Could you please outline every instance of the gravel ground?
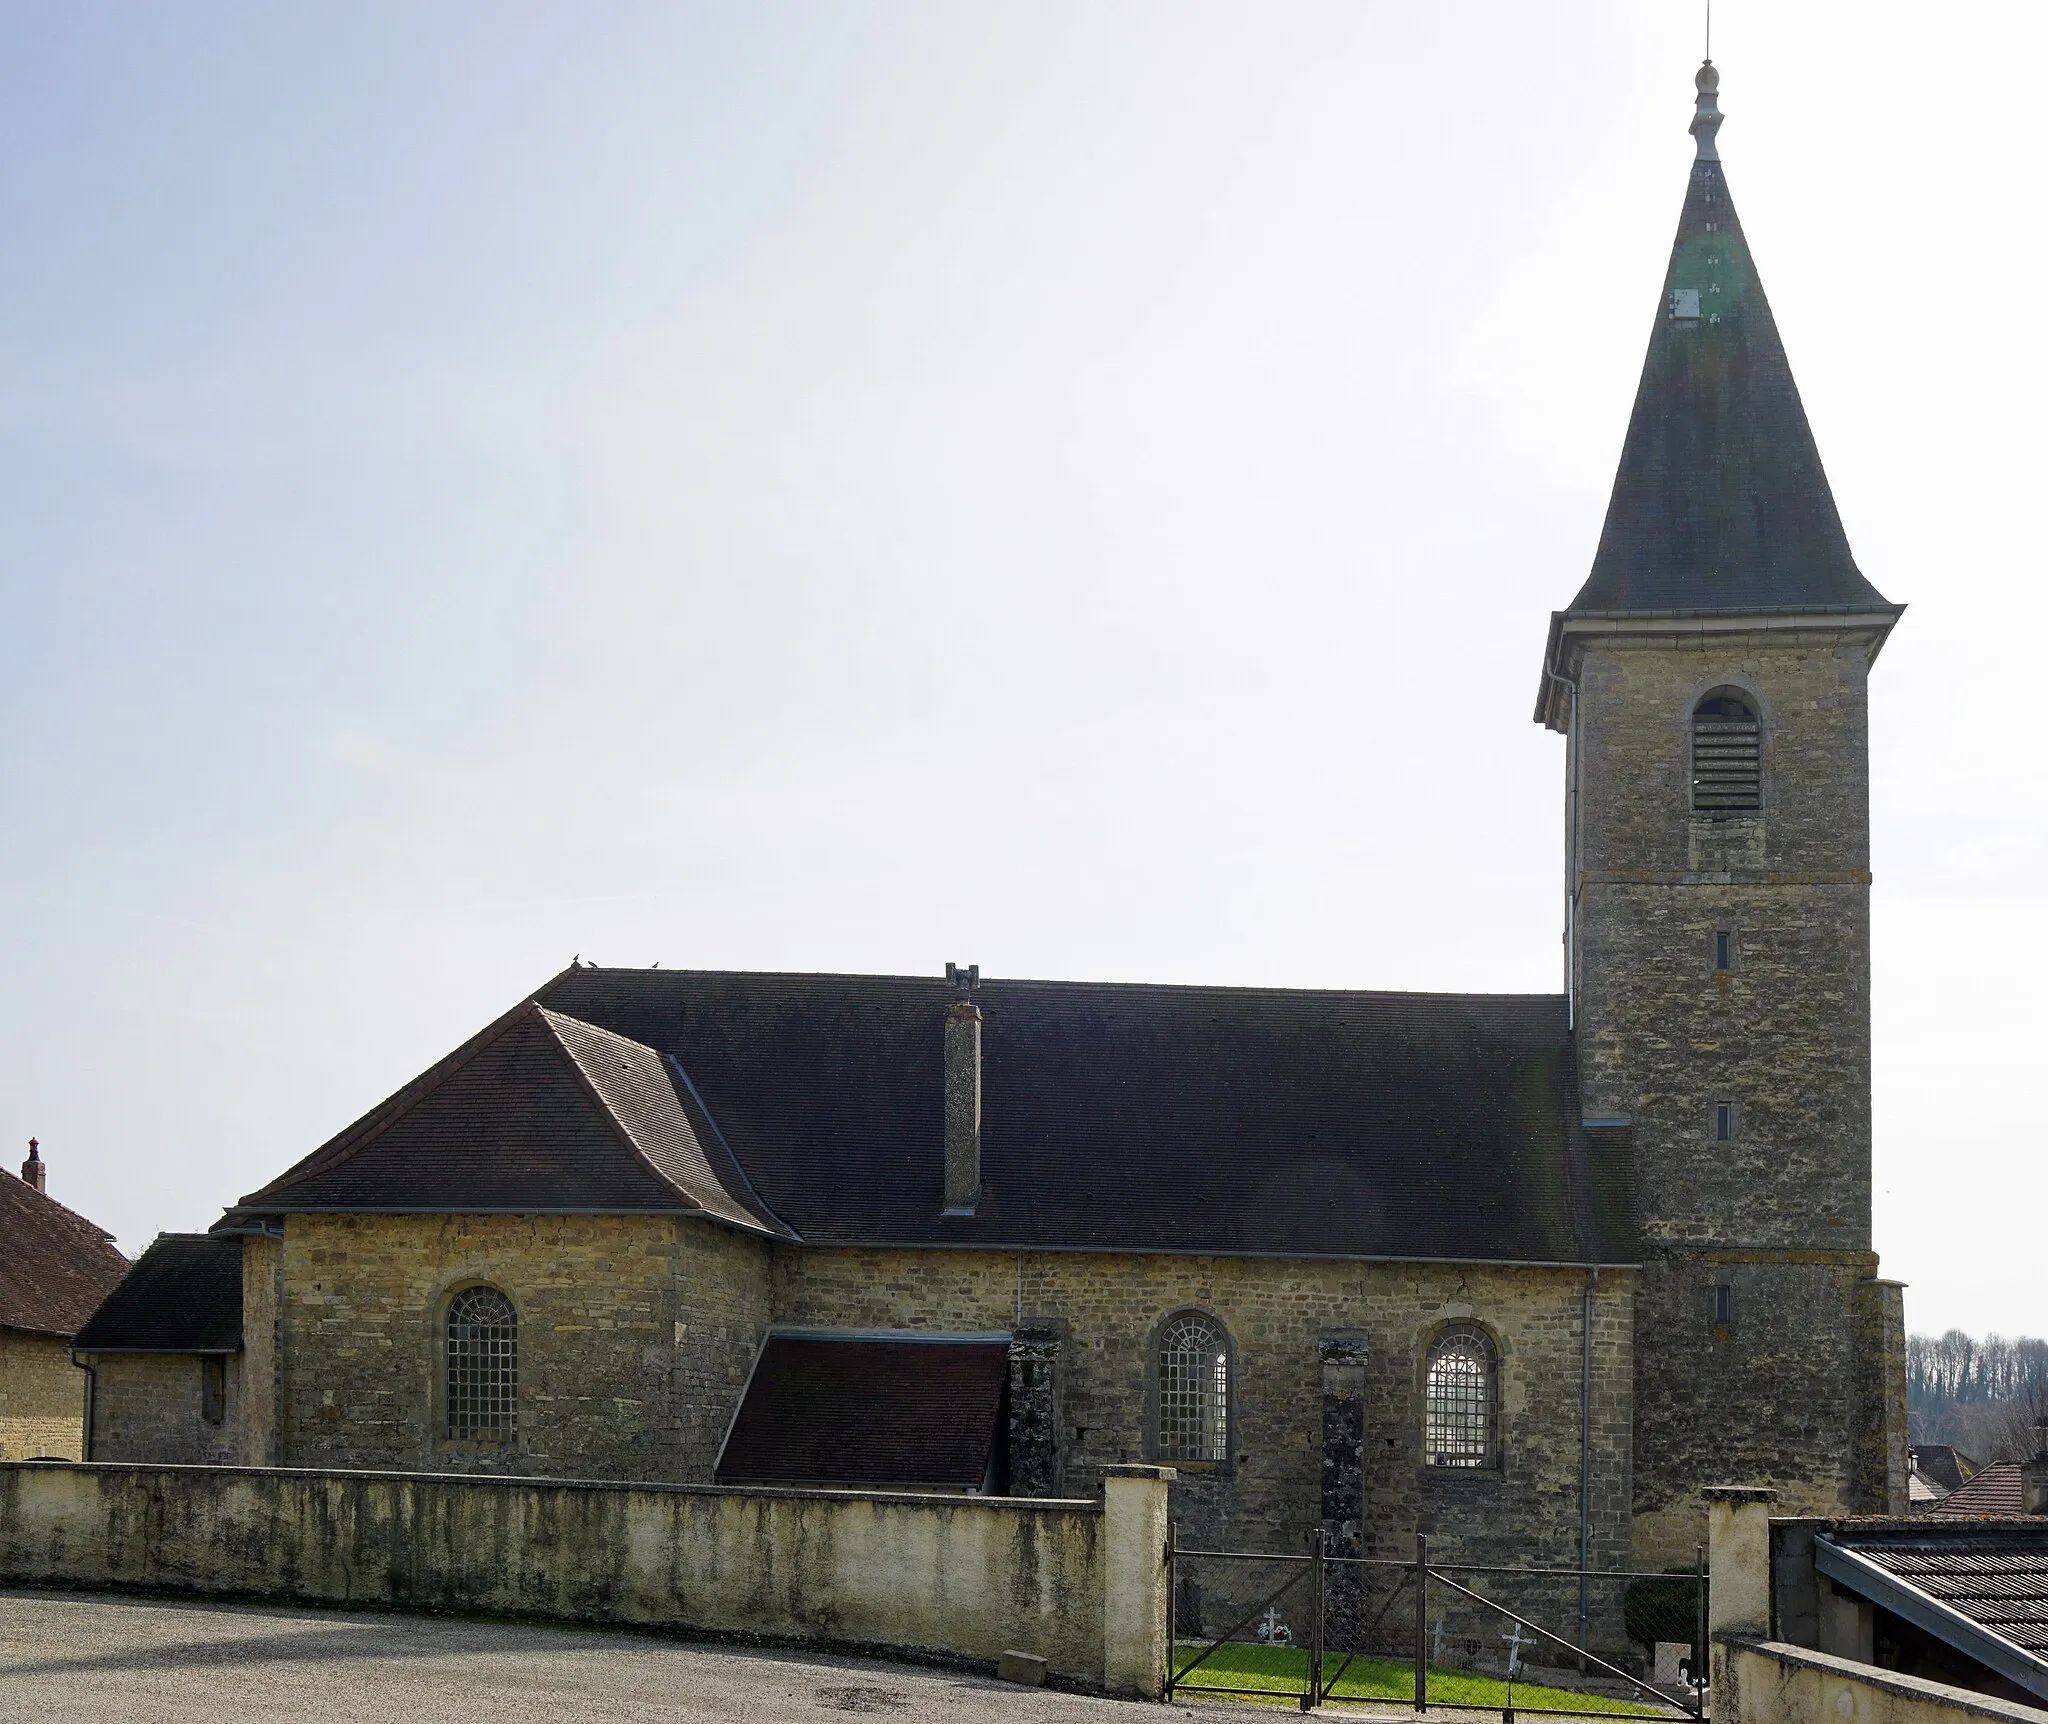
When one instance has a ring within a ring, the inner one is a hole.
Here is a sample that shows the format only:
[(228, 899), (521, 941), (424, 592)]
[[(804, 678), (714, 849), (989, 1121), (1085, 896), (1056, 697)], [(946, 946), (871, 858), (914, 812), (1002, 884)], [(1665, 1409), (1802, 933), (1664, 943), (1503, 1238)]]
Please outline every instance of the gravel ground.
[[(871, 1716), (881, 1724), (1142, 1724), (1147, 1717), (1185, 1715), (1255, 1724), (1285, 1716), (1281, 1707), (1205, 1702), (1139, 1710), (1131, 1703), (1022, 1688), (959, 1672), (794, 1651), (758, 1650), (575, 1627), (458, 1621), (430, 1617), (189, 1603), (121, 1596), (0, 1590), (0, 1721), (51, 1724), (230, 1724), (305, 1719), (324, 1724), (543, 1724), (590, 1719), (615, 1724), (741, 1719), (760, 1724), (845, 1724), (847, 1714)], [(1330, 1706), (1322, 1717), (1414, 1720), (1409, 1706)], [(1490, 1724), (1498, 1715), (1431, 1709), (1431, 1720)]]
[(210, 1605), (100, 1595), (0, 1591), (0, 1718), (40, 1724), (219, 1724), (299, 1718), (330, 1724), (416, 1724), (474, 1720), (505, 1724), (601, 1719), (613, 1724), (737, 1719), (842, 1724), (849, 1713), (885, 1720), (1020, 1724), (1130, 1724), (1146, 1715), (1125, 1703), (1016, 1687), (957, 1672), (795, 1652), (749, 1650), (613, 1632), (389, 1615)]

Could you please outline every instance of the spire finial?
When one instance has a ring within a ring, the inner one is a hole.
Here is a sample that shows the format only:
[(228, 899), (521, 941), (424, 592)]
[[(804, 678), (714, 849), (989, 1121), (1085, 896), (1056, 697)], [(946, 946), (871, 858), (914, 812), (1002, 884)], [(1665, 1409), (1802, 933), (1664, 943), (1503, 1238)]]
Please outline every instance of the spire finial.
[(1718, 161), (1716, 135), (1723, 118), (1718, 109), (1719, 73), (1709, 58), (1702, 64), (1695, 76), (1696, 95), (1696, 113), (1688, 129), (1696, 140), (1698, 161)]

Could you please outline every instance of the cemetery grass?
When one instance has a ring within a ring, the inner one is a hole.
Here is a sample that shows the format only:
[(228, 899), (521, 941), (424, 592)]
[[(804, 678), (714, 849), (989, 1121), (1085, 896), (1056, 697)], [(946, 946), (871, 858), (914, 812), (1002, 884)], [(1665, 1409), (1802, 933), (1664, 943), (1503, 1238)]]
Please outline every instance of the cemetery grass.
[[(1307, 1681), (1307, 1650), (1255, 1643), (1228, 1643), (1191, 1668), (1207, 1643), (1182, 1642), (1176, 1648), (1177, 1667), (1194, 1683), (1271, 1692), (1275, 1701), (1289, 1701), (1300, 1695)], [(1359, 1655), (1346, 1664), (1344, 1653), (1324, 1654), (1324, 1669), (1330, 1701), (1413, 1701), (1413, 1666), (1406, 1660)], [(1635, 1713), (1669, 1710), (1674, 1719), (1686, 1716), (1651, 1696), (1625, 1698), (1552, 1687), (1517, 1679), (1511, 1688), (1514, 1708), (1555, 1708), (1582, 1714)], [(1499, 1676), (1431, 1666), (1427, 1677), (1430, 1707), (1481, 1709), (1500, 1713), (1510, 1702), (1509, 1684)], [(1258, 1704), (1259, 1695), (1196, 1696), (1189, 1697), (1245, 1699)]]

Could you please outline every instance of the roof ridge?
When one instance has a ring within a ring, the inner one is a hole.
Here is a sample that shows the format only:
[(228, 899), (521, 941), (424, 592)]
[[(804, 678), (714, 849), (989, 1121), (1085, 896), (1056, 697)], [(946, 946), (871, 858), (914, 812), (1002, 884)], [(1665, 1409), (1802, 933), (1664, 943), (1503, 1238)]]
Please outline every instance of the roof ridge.
[[(983, 973), (979, 987), (1071, 988), (1206, 995), (1329, 999), (1563, 1003), (1569, 998), (1564, 992), (1506, 992), (1318, 987), (1294, 987), (1276, 984), (1241, 984), (1014, 976), (993, 976)], [(806, 982), (901, 983), (952, 993), (943, 976), (886, 972), (823, 972), (743, 969), (606, 967), (584, 964), (577, 974), (695, 978), (745, 977), (749, 979)]]
[(593, 1034), (649, 1054), (666, 1074), (659, 1051), (623, 1035), (565, 1013), (558, 1013), (534, 1002), (552, 1044), (567, 1061), (576, 1080), (626, 1146), (665, 1186), (674, 1191), (693, 1211), (708, 1212), (704, 1201), (689, 1191), (657, 1163), (635, 1133), (610, 1102), (558, 1027), (559, 1022), (573, 1023)]

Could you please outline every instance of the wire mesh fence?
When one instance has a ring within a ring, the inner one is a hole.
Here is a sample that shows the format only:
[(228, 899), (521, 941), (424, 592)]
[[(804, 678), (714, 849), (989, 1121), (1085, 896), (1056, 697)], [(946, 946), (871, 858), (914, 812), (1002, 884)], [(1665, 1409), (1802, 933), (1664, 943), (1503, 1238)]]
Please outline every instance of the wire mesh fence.
[(1334, 1556), (1319, 1528), (1306, 1534), (1302, 1555), (1183, 1549), (1172, 1536), (1166, 1553), (1172, 1630), (1168, 1692), (1294, 1701), (1305, 1711), (1328, 1701), (1403, 1701), (1421, 1713), (1433, 1706), (1498, 1710), (1510, 1723), (1517, 1712), (1670, 1720), (1704, 1716), (1705, 1567), (1668, 1573), (1433, 1562), (1421, 1537), (1413, 1561)]

